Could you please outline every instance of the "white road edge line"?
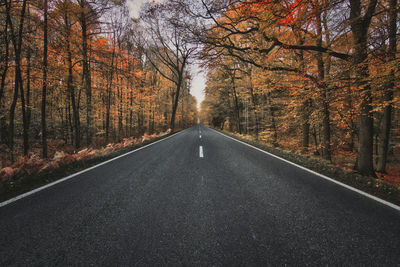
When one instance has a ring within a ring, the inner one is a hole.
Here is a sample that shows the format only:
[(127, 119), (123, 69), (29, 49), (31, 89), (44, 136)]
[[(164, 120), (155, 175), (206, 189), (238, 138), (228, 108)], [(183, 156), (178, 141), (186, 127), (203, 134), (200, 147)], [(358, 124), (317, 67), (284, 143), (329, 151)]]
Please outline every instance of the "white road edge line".
[(203, 150), (203, 146), (199, 146), (199, 157), (202, 158), (204, 157)]
[(314, 171), (302, 166), (275, 155), (256, 147), (242, 141), (236, 139), (211, 128), (208, 128), (226, 137), (243, 144), (248, 146), (259, 151), (288, 163), (297, 167), (313, 174), (329, 181), (337, 184), (350, 190), (360, 194), (366, 197), (374, 200), (392, 208), (398, 211), (400, 211), (400, 206), (397, 205), (389, 202), (380, 198), (374, 196), (365, 192), (345, 184), (335, 180), (329, 177)]
[(59, 183), (61, 183), (74, 177), (106, 164), (113, 161), (128, 155), (136, 152), (145, 148), (153, 145), (162, 141), (164, 141), (172, 137), (185, 131), (186, 131), (186, 129), (184, 130), (176, 133), (146, 145), (139, 148), (118, 156), (93, 166), (70, 175), (66, 177), (62, 178), (50, 183), (43, 186), (27, 192), (10, 199), (0, 203), (0, 208), (21, 199), (34, 194)]

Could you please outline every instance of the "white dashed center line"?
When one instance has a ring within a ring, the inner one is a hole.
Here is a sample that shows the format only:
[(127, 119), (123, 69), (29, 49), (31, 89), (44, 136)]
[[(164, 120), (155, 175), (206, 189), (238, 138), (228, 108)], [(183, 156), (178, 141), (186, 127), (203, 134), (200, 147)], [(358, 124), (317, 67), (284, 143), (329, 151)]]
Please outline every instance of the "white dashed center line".
[(199, 148), (199, 157), (202, 158), (204, 157), (203, 152), (203, 148), (201, 145)]

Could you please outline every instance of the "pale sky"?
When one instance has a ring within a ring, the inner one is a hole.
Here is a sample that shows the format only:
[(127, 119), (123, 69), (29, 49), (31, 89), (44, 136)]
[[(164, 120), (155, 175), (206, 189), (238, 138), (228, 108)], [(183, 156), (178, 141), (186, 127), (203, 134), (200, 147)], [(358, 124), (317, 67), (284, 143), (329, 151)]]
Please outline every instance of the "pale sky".
[(127, 4), (130, 10), (131, 16), (135, 18), (138, 18), (139, 13), (141, 5), (146, 2), (150, 2), (147, 0), (127, 0)]
[(206, 85), (206, 80), (205, 73), (200, 71), (202, 70), (198, 67), (198, 66), (194, 64), (191, 69), (191, 73), (193, 78), (191, 86), (191, 93), (197, 100), (197, 106), (199, 110), (200, 108), (200, 104), (204, 99), (204, 89)]
[[(192, 82), (191, 93), (197, 100), (197, 104), (198, 108), (200, 107), (200, 103), (204, 100), (204, 91), (206, 80), (205, 74), (204, 73), (200, 73), (201, 69), (199, 68), (197, 64), (192, 64), (194, 65), (190, 66), (191, 74), (193, 78)], [(138, 18), (141, 5), (146, 2), (148, 2), (151, 0), (127, 0), (127, 4), (130, 10), (131, 16), (135, 18)], [(156, 0), (156, 2), (159, 2), (163, 0), (161, 0)]]

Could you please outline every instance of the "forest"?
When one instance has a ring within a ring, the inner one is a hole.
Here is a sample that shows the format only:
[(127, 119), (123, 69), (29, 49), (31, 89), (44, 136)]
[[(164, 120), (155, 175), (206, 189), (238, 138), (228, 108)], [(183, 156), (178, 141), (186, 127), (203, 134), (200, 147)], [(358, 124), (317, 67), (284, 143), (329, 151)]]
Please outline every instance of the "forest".
[(396, 0), (382, 1), (371, 0), (367, 1), (352, 0), (346, 1), (300, 1), (241, 1), (225, 6), (208, 6), (206, 15), (212, 22), (204, 41), (205, 45), (202, 54), (209, 66), (205, 99), (201, 104), (201, 119), (214, 127), (237, 133), (282, 149), (319, 158), (346, 169), (355, 170), (363, 175), (375, 177), (384, 175), (399, 185), (400, 143), (400, 109), (398, 33), (399, 17), (399, 5)]
[[(178, 130), (193, 125), (197, 118), (196, 100), (190, 93), (191, 77), (187, 67), (188, 60), (193, 48), (185, 49), (184, 36), (175, 31), (176, 38), (172, 42), (158, 33), (173, 34), (174, 28), (166, 16), (160, 24), (160, 14), (145, 14), (140, 26), (137, 20), (131, 18), (125, 1), (51, 0), (2, 0), (0, 7), (0, 24), (1, 76), (0, 101), (0, 168), (4, 177), (25, 173), (27, 168), (45, 168), (47, 160), (57, 159), (61, 161), (74, 159), (74, 155), (91, 154), (88, 150), (118, 143), (131, 144), (142, 138)], [(179, 46), (179, 51), (173, 49), (175, 44)], [(170, 10), (159, 11), (167, 15)]]
[[(49, 159), (63, 157), (92, 149), (168, 133), (193, 126), (199, 118), (206, 125), (279, 148), (317, 158), (345, 169), (354, 170), (363, 175), (383, 178), (399, 184), (400, 159), (399, 20), (399, 4), (397, 0), (287, 0), (283, 1), (267, 0), (178, 0), (150, 1), (143, 5), (138, 19), (131, 18), (126, 0), (2, 0), (0, 6), (0, 46), (1, 60), (0, 115), (0, 152), (2, 173), (15, 172), (22, 162), (45, 162)], [(190, 94), (191, 80), (190, 65), (201, 62), (207, 78), (205, 96), (198, 113), (196, 99)]]

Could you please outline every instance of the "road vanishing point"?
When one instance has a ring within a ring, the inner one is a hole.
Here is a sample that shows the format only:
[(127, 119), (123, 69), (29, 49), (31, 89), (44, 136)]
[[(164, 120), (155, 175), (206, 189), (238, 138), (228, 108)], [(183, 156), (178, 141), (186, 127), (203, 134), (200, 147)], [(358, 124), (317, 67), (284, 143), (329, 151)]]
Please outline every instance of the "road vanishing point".
[(232, 139), (202, 125), (196, 125), (144, 148), (102, 164), (21, 198), (0, 205), (0, 266), (284, 266), (400, 266), (400, 211), (395, 208), (322, 178), (318, 175)]

